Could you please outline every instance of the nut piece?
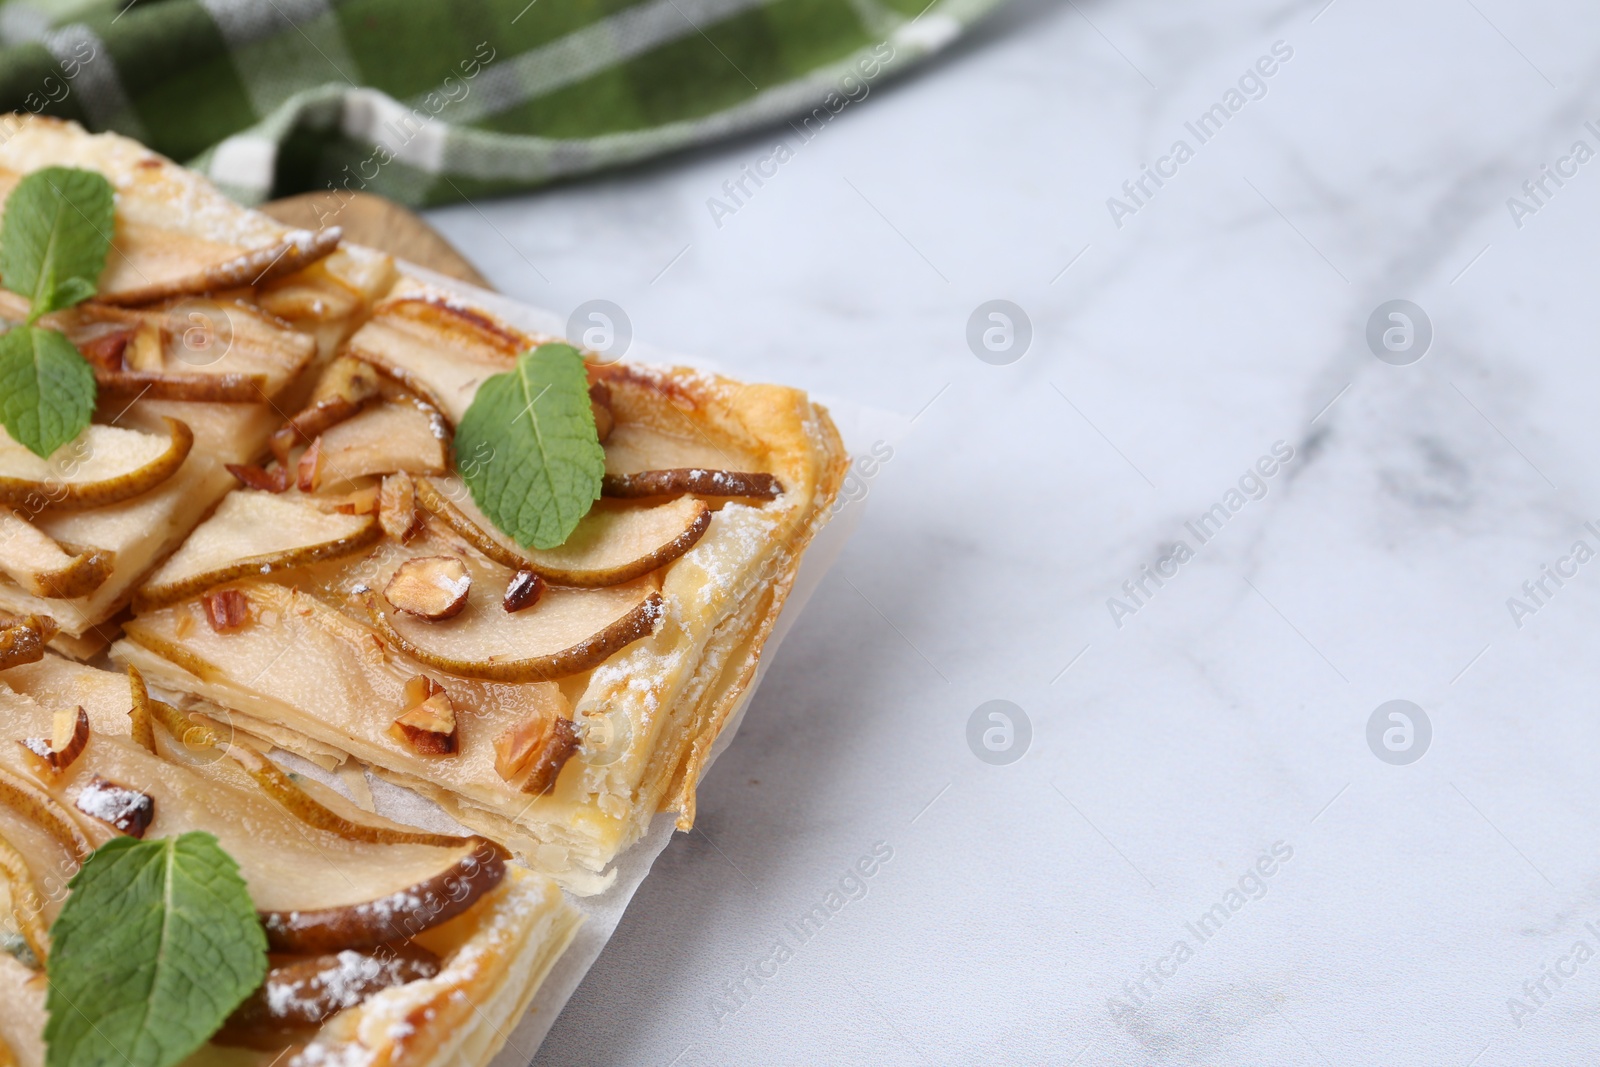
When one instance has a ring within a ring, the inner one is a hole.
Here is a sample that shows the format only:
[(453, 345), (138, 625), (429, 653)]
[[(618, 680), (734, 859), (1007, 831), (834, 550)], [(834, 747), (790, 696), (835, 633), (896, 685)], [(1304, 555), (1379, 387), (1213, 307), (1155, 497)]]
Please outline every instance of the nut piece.
[(505, 612), (512, 613), (520, 611), (537, 603), (545, 591), (546, 584), (543, 578), (529, 570), (519, 570), (509, 582), (503, 601)]
[(133, 331), (127, 327), (110, 331), (78, 344), (80, 354), (94, 367), (109, 371), (119, 371), (125, 369), (124, 354), (133, 336)]
[(431, 556), (408, 560), (399, 566), (385, 588), (384, 596), (395, 608), (429, 621), (439, 621), (457, 616), (466, 605), (471, 586), (471, 578), (463, 561), (454, 556)]
[(322, 440), (319, 435), (302, 455), (298, 463), (297, 474), (297, 485), (302, 492), (311, 493), (316, 491), (322, 480)]
[(287, 468), (280, 466), (268, 470), (258, 465), (244, 464), (225, 464), (226, 468), (241, 484), (250, 489), (281, 494), (288, 488)]
[(90, 737), (90, 722), (83, 707), (57, 710), (53, 717), (51, 739), (38, 738), (19, 740), (18, 744), (29, 754), (36, 773), (57, 777), (71, 767), (85, 749)]
[(523, 793), (537, 795), (549, 792), (553, 787), (565, 763), (578, 749), (578, 731), (571, 720), (561, 716), (552, 715), (535, 717), (505, 731), (494, 740), (496, 772), (507, 782), (511, 782), (524, 772), (530, 772), (521, 789)]
[(74, 806), (83, 813), (112, 826), (122, 833), (135, 838), (142, 838), (155, 818), (155, 800), (151, 795), (117, 784), (96, 774), (80, 792)]
[(615, 421), (611, 406), (611, 392), (608, 384), (604, 382), (597, 382), (589, 388), (591, 404), (600, 443), (604, 444), (608, 439), (614, 427)]
[(370, 486), (354, 490), (342, 496), (325, 497), (316, 502), (321, 509), (337, 513), (352, 515), (376, 515), (379, 509), (379, 486)]
[(409, 473), (399, 472), (384, 477), (379, 494), (378, 511), (380, 525), (388, 536), (403, 543), (409, 541), (419, 533), (425, 520), (425, 514), (417, 507), (415, 482)]
[(419, 675), (408, 680), (405, 688), (406, 710), (394, 723), (391, 732), (418, 754), (434, 756), (454, 755), (458, 747), (457, 723), (453, 703), (444, 688), (430, 678)]
[(237, 633), (250, 623), (251, 616), (249, 598), (244, 592), (236, 589), (226, 589), (206, 594), (203, 599), (207, 620), (214, 632), (221, 634)]

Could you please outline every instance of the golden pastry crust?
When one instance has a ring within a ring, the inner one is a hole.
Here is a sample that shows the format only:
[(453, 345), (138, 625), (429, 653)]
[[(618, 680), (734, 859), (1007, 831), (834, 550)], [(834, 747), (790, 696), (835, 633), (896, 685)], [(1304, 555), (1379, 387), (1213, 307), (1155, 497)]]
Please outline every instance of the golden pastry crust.
[[(367, 703), (384, 707), (401, 679), (424, 668), (369, 632), (320, 585), (246, 583), (274, 621), (264, 632), (219, 636), (202, 627), (193, 602), (139, 615), (113, 653), (213, 714), (242, 713), (232, 720), (243, 731), (265, 722), (274, 743), (309, 757), (339, 752), (366, 763), (378, 774), (431, 798), (464, 825), (502, 842), (578, 893), (596, 892), (609, 884), (611, 859), (643, 835), (657, 811), (676, 811), (682, 829), (693, 825), (695, 789), (718, 735), (743, 700), (810, 540), (826, 521), (849, 461), (827, 412), (794, 388), (747, 384), (689, 368), (591, 365), (591, 380), (606, 385), (616, 425), (607, 444), (608, 475), (663, 468), (760, 472), (776, 479), (783, 491), (773, 499), (715, 499), (709, 525), (690, 549), (655, 573), (661, 604), (653, 629), (594, 668), (558, 681), (584, 742), (546, 795), (529, 796), (494, 773), (482, 739), (516, 721), (518, 702), (543, 683), (509, 684), (438, 676), (467, 713), (459, 756), (447, 761), (417, 759), (360, 721), (354, 709), (340, 713), (332, 698), (265, 668), (278, 648), (291, 646), (319, 675), (355, 677)], [(450, 418), (460, 418), (482, 378), (508, 368), (517, 353), (542, 340), (518, 331), (449, 292), (405, 280), (343, 349), (424, 397)], [(472, 554), (430, 525), (428, 535), (453, 553)]]

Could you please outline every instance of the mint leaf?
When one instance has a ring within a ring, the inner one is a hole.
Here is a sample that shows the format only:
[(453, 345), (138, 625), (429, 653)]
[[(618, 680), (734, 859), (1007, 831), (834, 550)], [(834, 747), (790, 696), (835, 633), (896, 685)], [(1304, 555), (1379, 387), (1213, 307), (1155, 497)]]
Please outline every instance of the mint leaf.
[(111, 184), (97, 172), (52, 166), (24, 177), (7, 199), (0, 227), (0, 285), (31, 300), (30, 323), (50, 312), (75, 305), (95, 294), (99, 277), (104, 270), (114, 228), (114, 198)]
[(96, 404), (97, 387), (93, 371), (64, 334), (31, 326), (19, 326), (0, 336), (0, 421), (12, 438), (43, 459), (74, 438), (88, 425)]
[(455, 442), (457, 455), (475, 457), (471, 464), (461, 464), (461, 472), (477, 505), (500, 529), (523, 546), (547, 549), (563, 544), (600, 494), (605, 458), (594, 421), (583, 359), (577, 350), (566, 344), (546, 344), (519, 357), (515, 370), (486, 379), (459, 425)]
[(238, 867), (210, 834), (194, 832), (176, 838), (144, 841), (118, 836), (94, 852), (69, 884), (71, 892), (52, 929), (53, 948), (48, 963), (46, 1067), (170, 1067), (201, 1047), (267, 975), (266, 938)]

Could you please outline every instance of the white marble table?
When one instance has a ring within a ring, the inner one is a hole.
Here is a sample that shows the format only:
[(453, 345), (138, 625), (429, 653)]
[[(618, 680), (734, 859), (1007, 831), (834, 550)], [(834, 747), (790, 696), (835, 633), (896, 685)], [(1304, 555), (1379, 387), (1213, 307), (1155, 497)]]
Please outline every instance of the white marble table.
[[(621, 175), (433, 216), (506, 293), (565, 312), (594, 297), (616, 301), (651, 344), (916, 418), (869, 480), (862, 527), (781, 650), (736, 742), (702, 788), (698, 829), (675, 840), (539, 1055), (538, 1064), (867, 1064), (1544, 1065), (1586, 1062), (1600, 1045), (1600, 601), (1600, 361), (1596, 361), (1600, 160), (1577, 162), (1574, 141), (1600, 151), (1600, 19), (1574, 0), (1527, 7), (1504, 0), (1060, 4), (1020, 0), (939, 62), (854, 104), (736, 210), (715, 221), (706, 202), (792, 132), (780, 130)], [(1010, 299), (1032, 319), (1032, 347), (1008, 365), (977, 359), (964, 336), (975, 307)], [(996, 698), (1024, 709), (1032, 735), (1020, 760), (986, 763), (968, 743), (969, 716)], [(1373, 310), (1395, 298), (1421, 306), (1434, 334), (1419, 360), (1420, 333), (1380, 361), (1365, 338)], [(1368, 719), (1389, 700), (1413, 701), (1432, 726), (1384, 719), (1369, 746)], [(1219, 102), (1204, 140), (1188, 127)]]

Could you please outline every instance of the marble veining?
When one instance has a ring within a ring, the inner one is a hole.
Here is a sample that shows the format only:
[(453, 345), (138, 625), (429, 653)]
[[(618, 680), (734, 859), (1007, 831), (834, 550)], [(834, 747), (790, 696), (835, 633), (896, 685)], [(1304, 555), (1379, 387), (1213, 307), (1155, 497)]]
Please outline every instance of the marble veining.
[[(1600, 19), (1571, 0), (1531, 8), (1501, 0), (1232, 0), (1211, 4), (1018, 0), (928, 68), (873, 92), (803, 145), (786, 127), (632, 171), (516, 199), (436, 212), (435, 219), (509, 295), (565, 313), (591, 298), (615, 301), (650, 344), (906, 417), (866, 487), (862, 526), (781, 651), (736, 740), (703, 787), (698, 827), (672, 843), (535, 1062), (671, 1063), (1509, 1065), (1582, 1062), (1600, 1043), (1600, 659), (1600, 564), (1576, 561), (1577, 541), (1600, 551), (1600, 434), (1594, 261), (1600, 226), (1600, 160), (1576, 162), (1575, 141), (1599, 151)], [(881, 841), (895, 857), (767, 979), (746, 977), (788, 926)], [(1375, 308), (1398, 298), (1420, 305), (1434, 331), (1425, 356), (1402, 366), (1377, 359), (1365, 334)], [(967, 345), (968, 316), (995, 298), (1025, 310), (1033, 340), (1019, 360), (986, 363)], [(1368, 720), (1389, 700), (1413, 701), (1432, 727), (1425, 754), (1406, 764), (1381, 759)], [(1023, 709), (1032, 737), (1014, 763), (986, 762), (968, 718), (997, 698)], [(1186, 530), (1281, 440), (1295, 455), (1203, 543)], [(1294, 53), (1203, 143), (1186, 129), (1275, 48)], [(707, 201), (781, 142), (794, 153), (735, 215), (708, 212)], [(1107, 608), (1182, 538), (1193, 551), (1130, 615)], [(1184, 137), (1194, 151), (1128, 214), (1107, 207)], [(1293, 851), (1270, 875), (1246, 876), (1276, 846)], [(1229, 916), (1203, 938), (1189, 928), (1219, 903)]]

